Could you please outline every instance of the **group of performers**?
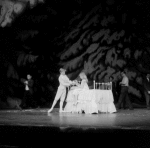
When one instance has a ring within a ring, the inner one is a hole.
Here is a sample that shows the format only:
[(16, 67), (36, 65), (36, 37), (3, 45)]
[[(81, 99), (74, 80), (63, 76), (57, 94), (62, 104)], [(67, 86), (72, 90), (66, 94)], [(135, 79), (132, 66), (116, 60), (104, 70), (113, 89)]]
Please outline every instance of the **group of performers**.
[[(59, 86), (55, 97), (52, 105), (50, 109), (48, 110), (48, 114), (51, 113), (58, 100), (60, 99), (60, 107), (59, 111), (60, 113), (63, 112), (80, 113), (84, 113), (83, 112), (86, 114), (91, 113), (98, 113), (98, 110), (96, 102), (91, 97), (89, 100), (88, 94), (85, 92), (89, 92), (86, 90), (89, 90), (88, 81), (86, 74), (83, 72), (80, 73), (79, 76), (81, 80), (80, 83), (76, 80), (72, 81), (68, 78), (66, 74), (65, 75), (66, 70), (62, 68), (60, 68), (60, 72), (59, 81), (60, 85)], [(111, 112), (116, 112), (116, 109), (114, 104), (111, 104)], [(66, 104), (63, 110), (63, 105), (65, 98), (66, 98)], [(66, 96), (66, 88), (69, 88), (68, 92), (67, 97)]]
[[(122, 108), (122, 104), (124, 109), (127, 108), (124, 106), (125, 102), (128, 106), (130, 110), (133, 110), (133, 106), (130, 99), (128, 95), (129, 83), (129, 79), (124, 71), (121, 72), (122, 81), (120, 82), (119, 83), (121, 89), (119, 94), (117, 91), (116, 84), (111, 75), (110, 77), (110, 81), (112, 85), (111, 90), (106, 92), (107, 91), (95, 91), (89, 90), (88, 81), (86, 74), (82, 71), (79, 75), (81, 81), (80, 82), (76, 80), (71, 81), (67, 76), (65, 73), (66, 73), (66, 69), (60, 68), (59, 73), (60, 71), (59, 82), (59, 86), (51, 108), (48, 110), (48, 114), (51, 113), (54, 107), (59, 100), (60, 100), (60, 107), (59, 112), (70, 112), (83, 113), (81, 112), (88, 113), (97, 113), (100, 111), (108, 112), (112, 113), (115, 112), (121, 108)], [(20, 104), (20, 108), (22, 109), (30, 107), (35, 107), (36, 103), (33, 98), (32, 93), (33, 95), (32, 87), (33, 83), (32, 76), (28, 74), (26, 79), (21, 79), (21, 82), (24, 83), (25, 87), (25, 91), (21, 106)], [(150, 109), (150, 74), (147, 74), (143, 79), (142, 84), (143, 82), (144, 94), (146, 98), (146, 106), (149, 111)], [(65, 106), (63, 110), (63, 105), (64, 101), (66, 101), (66, 105)], [(110, 92), (111, 94), (112, 97), (110, 97)], [(96, 98), (97, 100), (94, 99)]]

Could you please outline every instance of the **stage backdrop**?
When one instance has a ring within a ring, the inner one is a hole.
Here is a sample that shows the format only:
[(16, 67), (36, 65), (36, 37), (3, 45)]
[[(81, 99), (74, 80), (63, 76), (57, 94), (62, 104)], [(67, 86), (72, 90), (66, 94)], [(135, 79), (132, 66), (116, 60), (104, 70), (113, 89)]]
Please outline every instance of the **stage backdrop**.
[[(62, 1), (55, 1), (33, 0), (11, 1), (5, 1), (0, 3), (1, 7), (1, 13), (0, 22), (1, 26), (0, 30), (3, 37), (0, 41), (2, 48), (0, 52), (1, 57), (0, 62), (2, 63), (1, 70), (1, 79), (2, 83), (1, 88), (1, 100), (8, 100), (5, 98), (15, 97), (13, 91), (17, 92), (16, 86), (22, 89), (20, 79), (26, 77), (26, 74), (31, 73), (35, 82), (35, 93), (40, 92), (42, 102), (45, 104), (54, 98), (58, 85), (59, 68), (63, 67), (67, 69), (67, 74), (71, 80), (76, 79), (80, 72), (84, 70), (89, 80), (89, 85), (91, 86), (94, 80), (98, 82), (108, 82), (110, 76), (112, 75), (117, 84), (120, 80), (120, 71), (125, 70), (130, 81), (129, 94), (132, 102), (138, 104), (145, 105), (145, 100), (143, 83), (143, 79), (147, 73), (150, 73), (149, 64), (150, 66), (150, 48), (149, 41), (150, 37), (149, 28), (150, 23), (149, 6), (149, 1), (143, 3), (139, 1), (126, 2), (124, 1), (117, 2), (110, 0), (103, 2), (76, 1), (76, 0), (64, 2)], [(16, 85), (10, 84), (10, 81), (16, 83)], [(16, 97), (21, 99), (21, 94)], [(9, 90), (6, 88), (11, 87)]]

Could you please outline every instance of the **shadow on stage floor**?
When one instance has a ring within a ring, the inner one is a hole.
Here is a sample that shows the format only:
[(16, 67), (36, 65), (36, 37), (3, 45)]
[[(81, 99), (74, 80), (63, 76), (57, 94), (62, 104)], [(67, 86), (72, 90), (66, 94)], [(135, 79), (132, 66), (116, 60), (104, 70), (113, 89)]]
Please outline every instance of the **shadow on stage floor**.
[(40, 144), (47, 144), (51, 145), (53, 142), (56, 145), (62, 144), (60, 141), (60, 138), (63, 142), (63, 145), (67, 144), (68, 142), (72, 142), (72, 146), (73, 145), (78, 147), (78, 142), (83, 144), (89, 145), (96, 142), (101, 143), (105, 143), (105, 145), (115, 145), (117, 148), (119, 140), (123, 145), (129, 147), (138, 147), (142, 148), (144, 143), (144, 147), (150, 147), (150, 110), (144, 109), (139, 109), (139, 108), (132, 110), (120, 110), (116, 113), (110, 114), (103, 113), (87, 115), (88, 114), (66, 113), (60, 113), (56, 107), (50, 115), (46, 114), (48, 109), (39, 109), (21, 110), (23, 111), (15, 110), (0, 110), (0, 147), (13, 147), (11, 146), (18, 147), (31, 147)]

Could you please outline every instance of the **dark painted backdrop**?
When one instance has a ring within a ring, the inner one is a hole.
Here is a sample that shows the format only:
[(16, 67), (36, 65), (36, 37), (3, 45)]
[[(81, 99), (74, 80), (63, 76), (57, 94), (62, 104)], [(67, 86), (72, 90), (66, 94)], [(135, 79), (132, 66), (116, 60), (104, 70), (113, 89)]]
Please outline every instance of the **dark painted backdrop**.
[(67, 70), (67, 73), (70, 79), (75, 79), (78, 75), (80, 71), (85, 70), (91, 85), (94, 80), (101, 82), (108, 82), (109, 76), (113, 76), (117, 83), (120, 81), (120, 71), (125, 70), (130, 80), (130, 85), (129, 92), (132, 103), (141, 105), (145, 105), (145, 100), (143, 84), (143, 78), (145, 74), (150, 73), (150, 47), (149, 43), (150, 39), (150, 14), (149, 10), (150, 2), (147, 0), (146, 1), (138, 0), (127, 1), (123, 0), (105, 0), (97, 2), (98, 1), (74, 0), (55, 0), (51, 1), (47, 0), (14, 0), (6, 1), (4, 0), (0, 2), (0, 7), (1, 11), (0, 20), (1, 27), (0, 28), (0, 62), (1, 66), (0, 79), (0, 92), (1, 108), (5, 108), (13, 102), (15, 104), (17, 100), (22, 100), (24, 88), (20, 80), (25, 77), (29, 73), (33, 76), (34, 84), (34, 93), (35, 99), (39, 101), (39, 106), (49, 106), (55, 95), (58, 85), (59, 68), (64, 66)]

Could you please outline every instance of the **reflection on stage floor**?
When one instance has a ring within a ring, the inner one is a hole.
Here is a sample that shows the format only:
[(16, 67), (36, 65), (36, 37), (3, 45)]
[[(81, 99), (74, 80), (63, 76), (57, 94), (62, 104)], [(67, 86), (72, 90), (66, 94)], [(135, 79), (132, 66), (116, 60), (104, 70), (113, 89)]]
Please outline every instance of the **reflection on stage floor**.
[(59, 112), (58, 108), (56, 108), (48, 115), (47, 113), (48, 109), (31, 109), (19, 111), (20, 110), (1, 110), (0, 113), (0, 125), (4, 125), (25, 126), (44, 126), (51, 127), (53, 126), (58, 127), (69, 128), (67, 127), (93, 128), (98, 129), (102, 128), (117, 129), (137, 129), (150, 130), (150, 111), (146, 109), (123, 110), (121, 110), (117, 111), (119, 112), (113, 113), (109, 113), (89, 114), (67, 113), (59, 113)]
[[(57, 107), (48, 115), (47, 113), (48, 109), (33, 109), (18, 111), (20, 110), (0, 110), (0, 147), (10, 147), (15, 146), (21, 147), (25, 146), (29, 147), (37, 145), (41, 142), (43, 146), (43, 144), (49, 144), (51, 147), (51, 142), (56, 139), (63, 139), (63, 141), (69, 141), (73, 142), (73, 145), (78, 146), (76, 142), (74, 144), (74, 138), (76, 141), (80, 141), (83, 145), (92, 143), (94, 137), (94, 141), (100, 140), (100, 144), (105, 143), (105, 145), (113, 144), (116, 146), (118, 139), (120, 142), (124, 142), (122, 135), (128, 140), (128, 143), (124, 143), (123, 145), (128, 147), (133, 146), (137, 147), (144, 143), (149, 144), (150, 132), (150, 111), (146, 109), (141, 109), (137, 108), (133, 110), (120, 110), (115, 113), (109, 113), (89, 114), (67, 113), (60, 113)], [(109, 140), (114, 140), (112, 141), (116, 143), (110, 143)], [(58, 140), (57, 144), (61, 144)], [(44, 139), (45, 143), (42, 142)]]

